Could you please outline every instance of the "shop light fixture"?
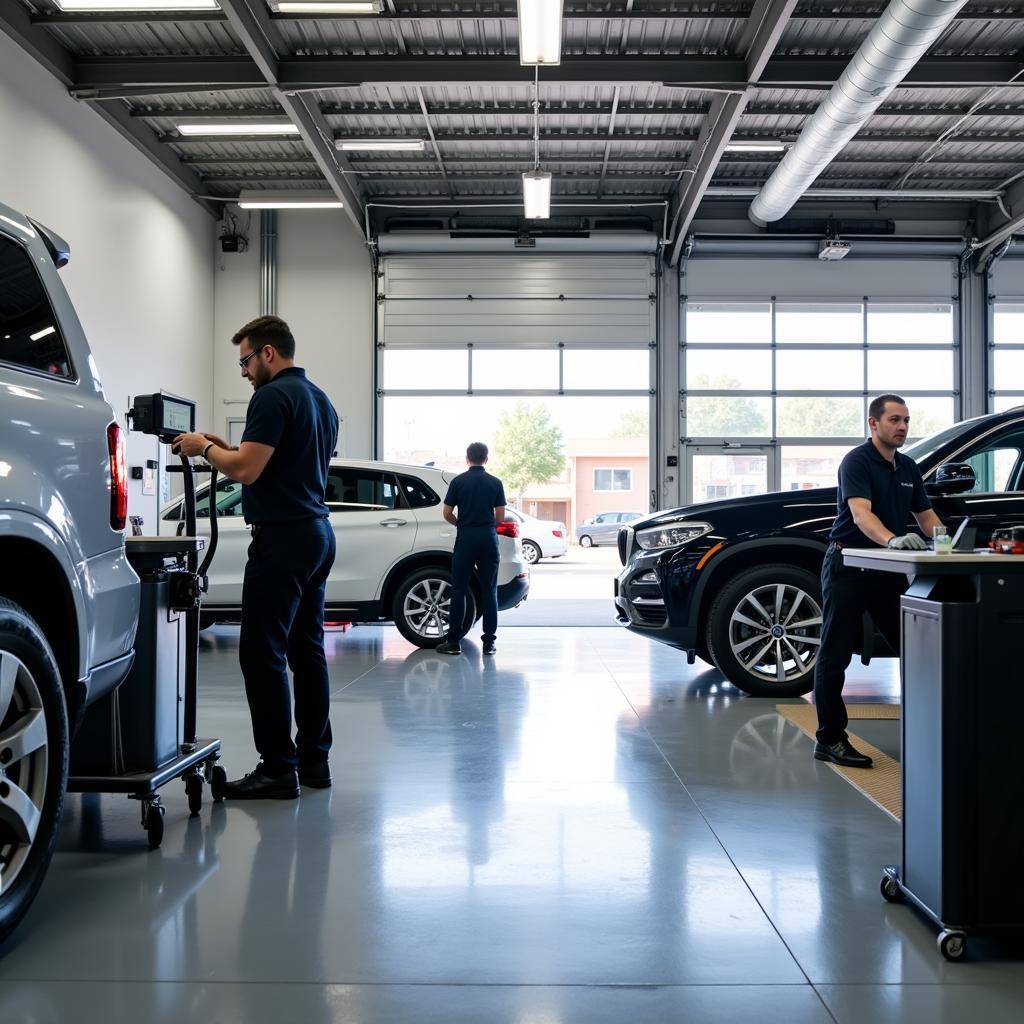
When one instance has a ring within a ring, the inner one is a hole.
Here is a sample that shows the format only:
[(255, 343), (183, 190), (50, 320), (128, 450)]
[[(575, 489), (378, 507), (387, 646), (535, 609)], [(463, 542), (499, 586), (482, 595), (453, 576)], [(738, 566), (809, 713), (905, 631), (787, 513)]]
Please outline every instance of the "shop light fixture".
[(403, 152), (423, 152), (425, 148), (425, 141), (420, 138), (386, 138), (352, 139), (335, 139), (335, 145), (338, 150), (349, 151), (382, 152), (386, 151)]
[(781, 152), (785, 151), (786, 147), (784, 143), (773, 140), (739, 140), (728, 143), (725, 147), (725, 152)]
[(561, 39), (563, 4), (562, 0), (517, 0), (520, 65), (558, 65), (561, 61)]
[(535, 171), (524, 172), (522, 176), (523, 182), (524, 216), (528, 219), (548, 219), (550, 215), (551, 190), (552, 176), (550, 172)]
[(276, 136), (281, 135), (294, 136), (299, 134), (299, 127), (287, 121), (274, 122), (265, 120), (240, 120), (223, 121), (195, 119), (178, 122), (175, 126), (178, 132), (183, 136), (195, 137), (200, 136)]
[(250, 210), (279, 209), (342, 209), (344, 204), (330, 191), (304, 191), (281, 192), (258, 190), (241, 190), (237, 201), (241, 208)]
[(347, 15), (376, 15), (381, 13), (383, 5), (379, 0), (324, 0), (320, 2), (316, 0), (271, 0), (270, 7), (275, 12), (280, 14)]
[(85, 12), (145, 12), (218, 10), (217, 0), (55, 0), (57, 6), (61, 11), (78, 13)]

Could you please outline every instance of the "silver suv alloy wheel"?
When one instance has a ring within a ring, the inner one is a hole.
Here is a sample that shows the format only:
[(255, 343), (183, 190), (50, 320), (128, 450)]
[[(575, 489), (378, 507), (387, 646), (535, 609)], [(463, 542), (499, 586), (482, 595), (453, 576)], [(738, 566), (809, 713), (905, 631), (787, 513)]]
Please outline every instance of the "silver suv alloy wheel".
[(816, 600), (804, 590), (791, 584), (772, 584), (759, 587), (748, 593), (737, 603), (729, 622), (729, 643), (733, 654), (747, 672), (771, 682), (783, 683), (813, 671), (821, 641), (822, 611)]
[(29, 855), (39, 827), (47, 787), (49, 737), (41, 692), (30, 670), (18, 657), (7, 651), (0, 651), (0, 885), (4, 892), (13, 886)]
[(432, 640), (445, 638), (448, 632), (450, 606), (451, 586), (447, 580), (435, 578), (428, 578), (420, 581), (408, 591), (403, 604), (404, 617), (413, 631), (423, 638)]

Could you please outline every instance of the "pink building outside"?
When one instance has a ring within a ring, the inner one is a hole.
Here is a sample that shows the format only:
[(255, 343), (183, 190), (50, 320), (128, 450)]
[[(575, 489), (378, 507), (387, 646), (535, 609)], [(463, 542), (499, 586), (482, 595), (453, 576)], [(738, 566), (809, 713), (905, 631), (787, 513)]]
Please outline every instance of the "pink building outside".
[(566, 440), (566, 466), (561, 476), (555, 481), (541, 485), (531, 485), (524, 495), (521, 508), (524, 513), (538, 518), (562, 521), (566, 524), (573, 540), (575, 527), (585, 519), (604, 512), (634, 512), (645, 513), (650, 509), (649, 446), (646, 438), (584, 438)]

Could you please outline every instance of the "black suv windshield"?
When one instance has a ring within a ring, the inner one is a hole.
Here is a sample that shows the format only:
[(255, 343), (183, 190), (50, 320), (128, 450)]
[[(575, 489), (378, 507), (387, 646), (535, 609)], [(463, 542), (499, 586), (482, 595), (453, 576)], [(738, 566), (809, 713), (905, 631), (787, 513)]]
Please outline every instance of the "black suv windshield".
[(947, 444), (962, 434), (964, 424), (960, 423), (906, 446), (900, 453), (914, 459), (919, 465)]

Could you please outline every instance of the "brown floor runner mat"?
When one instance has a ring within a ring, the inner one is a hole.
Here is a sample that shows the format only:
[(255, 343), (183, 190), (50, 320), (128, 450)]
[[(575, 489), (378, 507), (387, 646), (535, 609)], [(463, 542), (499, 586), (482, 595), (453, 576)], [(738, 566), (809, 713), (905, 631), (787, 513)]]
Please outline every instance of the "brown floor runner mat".
[[(848, 733), (851, 741), (862, 752), (872, 757), (874, 766), (870, 769), (848, 768), (824, 762), (874, 803), (898, 821), (901, 817), (901, 771), (899, 762), (852, 733)], [(817, 726), (817, 715), (813, 705), (805, 704), (776, 705), (777, 712), (793, 723), (813, 740)], [(851, 720), (899, 719), (899, 705), (862, 704), (849, 704), (848, 715)]]

